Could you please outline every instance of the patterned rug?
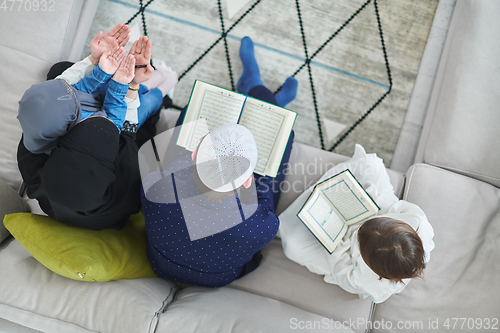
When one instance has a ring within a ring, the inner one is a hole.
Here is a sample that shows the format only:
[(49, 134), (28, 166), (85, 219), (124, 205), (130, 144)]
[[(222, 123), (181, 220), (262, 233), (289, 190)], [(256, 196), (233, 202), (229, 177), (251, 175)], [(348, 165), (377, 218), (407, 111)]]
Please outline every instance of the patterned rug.
[(349, 156), (353, 153), (355, 143), (361, 143), (368, 152), (376, 152), (389, 166), (397, 142), (438, 1), (384, 0), (212, 0), (208, 1), (196, 0), (173, 1), (161, 0), (101, 0), (82, 57), (89, 53), (88, 45), (93, 36), (101, 30), (106, 31), (118, 23), (130, 21), (132, 40), (145, 33), (153, 42), (153, 57), (163, 60), (181, 76), (175, 91), (174, 104), (183, 107), (188, 101), (194, 80), (199, 79), (233, 90), (242, 70), (238, 54), (241, 37), (250, 36), (255, 44), (255, 51), (265, 85), (273, 91), (278, 91), (288, 76), (295, 76), (299, 83), (297, 98), (286, 107), (297, 112), (298, 116), (295, 126), (296, 141)]

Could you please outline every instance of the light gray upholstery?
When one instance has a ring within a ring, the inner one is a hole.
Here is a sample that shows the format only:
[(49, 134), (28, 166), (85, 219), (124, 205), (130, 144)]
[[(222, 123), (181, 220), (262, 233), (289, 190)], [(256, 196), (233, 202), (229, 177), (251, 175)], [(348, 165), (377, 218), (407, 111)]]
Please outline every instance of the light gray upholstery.
[[(28, 205), (17, 193), (12, 187), (0, 179), (0, 221), (2, 222), (6, 214), (21, 212), (27, 212), (30, 210)], [(7, 231), (2, 223), (0, 223), (0, 243), (11, 234)]]
[(20, 325), (4, 319), (0, 318), (0, 332), (17, 333), (43, 333), (40, 331), (31, 329), (25, 326)]
[(312, 331), (305, 329), (306, 325), (316, 325), (313, 332), (354, 332), (348, 328), (343, 329), (340, 322), (332, 322), (327, 318), (305, 311), (284, 303), (268, 298), (230, 288), (212, 289), (197, 287), (190, 287), (181, 291), (166, 312), (161, 315), (157, 331), (159, 333), (179, 332), (228, 333), (236, 332), (241, 333), (248, 333), (271, 332), (275, 333), (296, 331)]
[(55, 6), (48, 6), (46, 11), (40, 10), (36, 11), (16, 10), (20, 3), (13, 10), (2, 14), (0, 34), (0, 54), (2, 54), (2, 66), (0, 66), (0, 88), (2, 99), (0, 107), (0, 178), (17, 190), (21, 183), (21, 176), (17, 167), (16, 151), (22, 132), (17, 118), (18, 102), (29, 87), (34, 84), (45, 81), (48, 70), (55, 63), (62, 60), (66, 60), (74, 42), (74, 35), (84, 0), (75, 0), (73, 1), (55, 1)]
[[(361, 299), (356, 295), (348, 293), (336, 285), (325, 283), (322, 276), (311, 273), (307, 268), (289, 260), (284, 254), (280, 239), (275, 239), (262, 250), (263, 259), (260, 266), (253, 272), (231, 283), (229, 287), (245, 291), (280, 301), (312, 313), (344, 322), (365, 322), (369, 319), (371, 303), (370, 299)], [(361, 325), (355, 332), (365, 332)]]
[(485, 181), (500, 187), (500, 150), (497, 146), (500, 142), (500, 97), (500, 67), (497, 62), (500, 57), (500, 45), (497, 40), (500, 29), (500, 2), (495, 0), (483, 0), (481, 1), (458, 1), (454, 13), (438, 72), (416, 160), (441, 167)]
[[(375, 332), (402, 332), (395, 327), (398, 321), (422, 321), (428, 330), (429, 318), (434, 322), (437, 318), (441, 326), (438, 331), (447, 330), (443, 325), (447, 318), (498, 318), (500, 306), (500, 230), (500, 189), (486, 183), (442, 169), (424, 164), (417, 164), (408, 171), (405, 199), (419, 205), (426, 213), (435, 231), (435, 248), (432, 252), (430, 260), (424, 273), (424, 279), (415, 279), (399, 294), (393, 296), (383, 303), (378, 305), (375, 314), (375, 321), (389, 320), (395, 324), (392, 330), (375, 330)], [(474, 323), (469, 330), (467, 325), (458, 332), (478, 332), (482, 330)], [(426, 330), (415, 329), (404, 332), (421, 332)]]
[[(458, 0), (434, 87), (428, 114), (417, 153), (417, 164), (407, 171), (404, 198), (419, 205), (427, 215), (435, 231), (435, 246), (423, 279), (414, 279), (400, 294), (394, 295), (375, 308), (374, 332), (427, 332), (456, 331), (443, 326), (448, 318), (467, 318), (467, 324), (459, 332), (479, 332), (477, 318), (486, 319), (499, 318), (500, 298), (500, 152), (497, 146), (500, 142), (500, 98), (500, 47), (498, 42), (500, 3), (495, 0)], [(94, 283), (70, 280), (51, 272), (39, 263), (15, 240), (7, 238), (0, 247), (0, 330), (70, 332), (277, 332), (300, 331), (331, 332), (363, 332), (372, 309), (371, 302), (345, 292), (336, 286), (324, 283), (323, 279), (284, 257), (279, 238), (274, 240), (262, 250), (264, 258), (260, 267), (250, 274), (221, 289), (188, 287), (180, 291), (174, 283), (158, 278), (150, 278)], [(0, 68), (2, 103), (0, 112), (0, 215), (28, 209), (15, 193), (21, 181), (16, 161), (16, 153), (21, 131), (17, 118), (17, 103), (26, 89), (34, 83), (43, 81), (50, 66), (59, 60), (78, 60), (98, 1), (56, 1), (58, 11), (42, 13), (13, 12), (2, 16), (1, 24), (12, 29), (0, 29), (0, 50), (4, 62)], [(283, 192), (278, 207), (278, 214), (332, 166), (349, 158), (295, 142)], [(166, 109), (162, 114), (158, 127), (159, 131), (173, 127), (180, 112)], [(397, 195), (402, 196), (404, 178), (402, 174), (388, 170)], [(342, 322), (350, 324), (346, 330), (336, 329)], [(9, 234), (0, 226), (0, 240)], [(30, 206), (39, 213), (39, 207), (31, 201)], [(474, 319), (472, 329), (468, 319)]]
[(145, 278), (133, 280), (122, 280), (106, 282), (85, 282), (68, 279), (52, 272), (39, 263), (15, 240), (6, 240), (0, 249), (0, 314), (3, 319), (45, 332), (63, 332), (67, 333), (94, 332), (153, 332), (160, 314), (172, 300), (177, 287), (173, 283), (160, 278)]

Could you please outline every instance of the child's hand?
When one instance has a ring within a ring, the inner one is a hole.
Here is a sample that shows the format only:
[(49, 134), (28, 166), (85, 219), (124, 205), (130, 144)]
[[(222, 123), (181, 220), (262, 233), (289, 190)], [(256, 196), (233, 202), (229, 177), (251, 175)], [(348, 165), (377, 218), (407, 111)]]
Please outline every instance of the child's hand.
[(125, 57), (125, 52), (124, 48), (120, 46), (116, 46), (113, 50), (105, 52), (101, 57), (99, 61), (99, 65), (103, 71), (109, 74), (114, 74), (117, 70), (120, 64)]
[(143, 36), (136, 40), (133, 44), (129, 52), (129, 56), (133, 55), (136, 61), (136, 65), (146, 65), (146, 67), (140, 68), (135, 68), (135, 75), (132, 82), (138, 84), (139, 84), (150, 79), (152, 74), (153, 74), (154, 70), (150, 63), (151, 57), (151, 52), (152, 44), (151, 40), (148, 40), (148, 37)]
[(129, 34), (130, 30), (129, 26), (124, 24), (120, 23), (104, 35), (101, 30), (93, 39), (90, 44), (91, 51), (90, 60), (96, 65), (99, 60), (104, 53), (113, 49), (117, 46), (124, 47), (127, 43), (130, 38)]
[(132, 55), (128, 55), (128, 56), (123, 58), (116, 72), (113, 76), (112, 79), (113, 79), (118, 82), (124, 84), (129, 84), (132, 80), (134, 77), (134, 69), (136, 61), (134, 57)]

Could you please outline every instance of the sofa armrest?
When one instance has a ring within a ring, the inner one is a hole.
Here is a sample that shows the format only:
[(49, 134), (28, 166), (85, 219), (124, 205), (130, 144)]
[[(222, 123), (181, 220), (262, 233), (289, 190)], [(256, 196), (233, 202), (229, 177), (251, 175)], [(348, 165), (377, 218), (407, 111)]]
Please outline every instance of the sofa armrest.
[(500, 46), (497, 41), (497, 33), (500, 29), (500, 22), (497, 18), (500, 14), (500, 1), (470, 1), (458, 0), (455, 9), (434, 85), (432, 95), (415, 162), (431, 164), (490, 183), (500, 188), (500, 152), (496, 146), (500, 140), (498, 109), (500, 108), (500, 100), (497, 95), (500, 87), (498, 60), (500, 56)]
[[(374, 321), (385, 320), (395, 324), (399, 322), (414, 325), (409, 331), (446, 331), (445, 323), (453, 318), (498, 318), (498, 310), (500, 306), (500, 269), (497, 264), (500, 260), (499, 244), (500, 226), (500, 215), (498, 209), (500, 190), (490, 184), (427, 164), (416, 164), (408, 170), (404, 199), (421, 206), (434, 230), (434, 239), (435, 247), (432, 251), (422, 279), (413, 279), (405, 289), (377, 306)], [(475, 324), (459, 328), (460, 332), (477, 332), (482, 329)], [(396, 329), (395, 325), (391, 330), (381, 328), (373, 332), (392, 332)]]
[(67, 60), (72, 62), (76, 62), (81, 60), (84, 47), (96, 12), (99, 4), (100, 0), (87, 0), (84, 1), (79, 14), (76, 18), (78, 21), (74, 31), (73, 37), (69, 46), (68, 51), (60, 60)]
[(71, 55), (75, 61), (79, 59), (81, 51), (85, 42), (85, 37), (80, 36), (88, 33), (89, 26), (92, 22), (92, 16), (95, 12), (96, 1), (73, 0), (71, 1), (55, 1), (54, 5), (38, 11), (14, 10), (2, 15), (2, 25), (10, 29), (0, 29), (0, 50), (3, 62), (0, 68), (0, 91), (2, 91), (2, 103), (0, 107), (0, 179), (6, 182), (14, 188), (18, 188), (22, 181), (17, 165), (16, 152), (22, 133), (21, 127), (17, 119), (18, 103), (24, 93), (31, 85), (45, 81), (47, 73), (53, 64), (62, 60), (67, 60)]
[(10, 235), (10, 234), (3, 224), (3, 220), (6, 214), (21, 212), (29, 212), (30, 210), (28, 204), (24, 201), (22, 199), (11, 186), (4, 182), (5, 181), (0, 180), (0, 218), (2, 222), (0, 225), (0, 242), (1, 242)]

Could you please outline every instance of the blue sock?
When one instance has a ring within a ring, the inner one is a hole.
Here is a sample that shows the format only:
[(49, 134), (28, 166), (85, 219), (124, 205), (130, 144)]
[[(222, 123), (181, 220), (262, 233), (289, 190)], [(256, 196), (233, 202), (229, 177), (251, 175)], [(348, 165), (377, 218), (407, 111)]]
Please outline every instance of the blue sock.
[(296, 79), (293, 77), (288, 77), (283, 85), (281, 90), (275, 96), (277, 103), (280, 107), (284, 107), (289, 103), (294, 100), (296, 96), (298, 83)]
[(244, 94), (248, 94), (250, 90), (256, 86), (263, 85), (260, 75), (259, 68), (255, 58), (254, 51), (254, 45), (252, 40), (248, 37), (244, 37), (241, 41), (241, 44), (239, 52), (240, 58), (242, 62), (243, 67), (243, 71), (241, 76), (237, 83), (237, 91)]

